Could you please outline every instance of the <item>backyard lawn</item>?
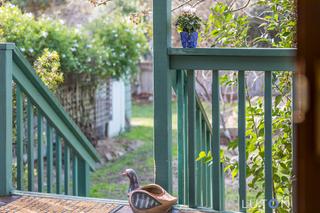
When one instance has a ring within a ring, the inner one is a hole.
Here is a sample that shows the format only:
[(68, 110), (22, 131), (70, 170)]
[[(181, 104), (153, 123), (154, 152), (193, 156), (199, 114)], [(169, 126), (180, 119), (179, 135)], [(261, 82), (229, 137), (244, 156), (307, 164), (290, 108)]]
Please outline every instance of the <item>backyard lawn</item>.
[[(91, 175), (91, 187), (90, 196), (93, 197), (120, 199), (127, 199), (128, 180), (126, 177), (122, 177), (121, 174), (126, 168), (133, 168), (137, 173), (141, 185), (152, 183), (154, 182), (154, 171), (153, 148), (153, 105), (149, 103), (140, 104), (134, 103), (132, 110), (132, 128), (130, 132), (124, 133), (118, 137), (119, 139), (128, 140), (138, 140), (143, 144), (137, 149), (127, 154), (112, 162), (106, 164)], [(175, 103), (173, 103), (173, 130), (174, 128), (173, 138), (176, 134), (176, 122)], [(175, 145), (173, 151), (175, 157), (177, 154), (177, 149)]]

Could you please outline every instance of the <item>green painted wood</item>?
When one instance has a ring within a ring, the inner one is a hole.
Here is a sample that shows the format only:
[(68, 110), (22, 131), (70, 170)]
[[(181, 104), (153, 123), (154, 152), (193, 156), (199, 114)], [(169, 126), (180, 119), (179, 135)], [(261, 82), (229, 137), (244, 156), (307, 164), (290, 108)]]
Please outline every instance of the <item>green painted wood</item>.
[[(185, 79), (184, 88), (184, 113), (185, 111), (184, 118), (184, 139), (185, 137), (184, 148), (185, 152), (184, 153), (184, 168), (185, 174), (189, 174), (188, 173), (189, 169), (189, 164), (188, 155), (189, 157), (188, 150), (188, 142), (189, 144), (188, 133), (189, 128), (188, 125), (188, 100), (187, 81), (187, 76), (185, 75), (184, 81)], [(187, 205), (189, 202), (189, 176), (187, 175), (185, 175), (184, 182), (185, 180), (185, 204)]]
[(58, 132), (56, 132), (56, 192), (57, 194), (61, 194), (61, 179), (62, 161), (62, 153), (61, 142), (61, 138)]
[[(196, 163), (195, 173), (196, 177), (196, 206), (201, 206), (201, 187), (202, 189), (201, 180), (201, 163), (202, 162), (198, 161)], [(196, 136), (195, 147), (196, 145), (195, 151), (195, 155), (198, 156), (198, 155), (201, 151), (201, 142), (200, 133), (201, 131), (200, 126), (201, 121), (200, 120), (201, 116), (201, 112), (198, 105), (196, 107), (196, 129)]]
[(16, 117), (17, 133), (16, 131), (17, 137), (16, 145), (17, 153), (17, 189), (19, 190), (23, 190), (23, 176), (24, 172), (23, 155), (23, 131), (24, 133), (23, 126), (23, 95), (21, 89), (21, 88), (17, 83), (16, 85)]
[(195, 126), (196, 118), (196, 105), (195, 94), (196, 96), (195, 89), (195, 78), (194, 71), (190, 69), (187, 73), (188, 89), (188, 141), (188, 160), (189, 168), (188, 172), (189, 180), (189, 206), (192, 208), (196, 206), (196, 201), (195, 194), (196, 196), (195, 179), (195, 147), (196, 135), (195, 130), (196, 130)]
[(28, 164), (28, 189), (29, 191), (33, 191), (34, 187), (34, 121), (33, 104), (31, 99), (28, 96), (27, 103), (27, 129), (28, 127), (27, 138), (28, 144), (27, 148)]
[[(204, 199), (204, 207), (208, 207), (210, 202), (210, 176), (208, 164), (204, 166), (205, 170), (205, 175), (204, 173), (205, 178), (205, 182)], [(205, 147), (204, 149), (206, 153), (208, 153), (210, 149), (209, 150), (210, 144), (210, 140), (208, 132), (208, 128), (205, 124), (204, 129), (205, 134), (204, 147)]]
[(185, 124), (184, 120), (185, 116), (184, 105), (184, 75), (182, 71), (178, 71), (177, 76), (177, 113), (178, 137), (178, 189), (178, 200), (179, 204), (184, 204), (185, 198), (184, 200), (185, 194), (184, 190), (185, 184), (184, 179), (185, 175), (184, 164), (184, 145), (185, 141), (184, 132), (184, 124)]
[(73, 185), (71, 186), (73, 186), (72, 190), (73, 188), (72, 194), (73, 192), (73, 196), (78, 196), (78, 158), (75, 152), (73, 152), (73, 156), (72, 161), (73, 159), (72, 172), (72, 179)]
[(70, 150), (67, 144), (64, 144), (64, 191), (65, 195), (68, 195), (69, 193), (69, 185), (70, 169)]
[(9, 195), (12, 188), (12, 50), (0, 50), (0, 113), (0, 196), (5, 195)]
[[(207, 183), (207, 179), (206, 166), (203, 162), (201, 165), (202, 182), (201, 180), (202, 186), (202, 190), (201, 201), (201, 206), (206, 206), (207, 204), (207, 188), (208, 190)], [(206, 149), (207, 137), (206, 130), (207, 126), (206, 126), (204, 121), (202, 119), (202, 136), (201, 145), (202, 149), (201, 150), (205, 151)]]
[(47, 140), (46, 138), (47, 148), (46, 156), (47, 162), (47, 193), (51, 193), (52, 191), (52, 182), (53, 174), (52, 176), (53, 162), (53, 153), (52, 136), (52, 128), (49, 121), (47, 119), (47, 125), (46, 132)]
[[(208, 166), (208, 164), (206, 165), (207, 169), (207, 180), (206, 178), (207, 184), (207, 189), (206, 193), (207, 205), (208, 208), (212, 208), (212, 166)], [(212, 154), (211, 145), (211, 138), (209, 133), (208, 126), (206, 126), (206, 140), (207, 154), (210, 150)]]
[(211, 147), (213, 159), (213, 165), (212, 163), (213, 170), (212, 183), (212, 189), (215, 193), (213, 195), (213, 209), (218, 211), (222, 210), (221, 201), (221, 191), (220, 184), (221, 186), (220, 163), (220, 117), (219, 94), (219, 71), (215, 70), (213, 71), (212, 72), (212, 140)]
[(264, 124), (265, 130), (265, 145), (264, 143), (265, 149), (265, 155), (264, 159), (265, 169), (265, 212), (268, 213), (272, 213), (273, 209), (269, 207), (268, 202), (272, 200), (273, 198), (273, 185), (272, 164), (272, 73), (270, 72), (265, 72), (265, 82), (264, 103), (264, 116), (265, 126)]
[(90, 175), (90, 169), (88, 163), (86, 163), (86, 161), (81, 158), (79, 158), (78, 161), (78, 195), (83, 197), (87, 197), (89, 194), (89, 189), (90, 179), (89, 181)]
[(239, 71), (238, 76), (238, 135), (239, 143), (238, 141), (239, 155), (239, 208), (240, 212), (246, 212), (246, 206), (247, 208), (246, 201), (246, 167), (246, 107), (245, 86), (245, 71)]
[(172, 191), (172, 123), (171, 100), (171, 76), (169, 68), (169, 58), (167, 53), (167, 49), (171, 44), (171, 0), (154, 0), (153, 5), (154, 27), (153, 25), (154, 35), (154, 77), (154, 149), (156, 176), (155, 182), (160, 185), (165, 189), (170, 192)]
[[(205, 165), (202, 161), (200, 165), (201, 183), (201, 201), (200, 206), (205, 206), (205, 188), (206, 190), (205, 183)], [(200, 149), (201, 151), (205, 151), (204, 135), (203, 118), (202, 114), (200, 114), (199, 123), (200, 127), (200, 137), (199, 141), (200, 145)]]
[(57, 99), (51, 93), (48, 89), (39, 78), (30, 64), (23, 56), (21, 52), (15, 47), (13, 51), (13, 58), (14, 62), (13, 67), (13, 77), (16, 83), (19, 83), (28, 96), (31, 97), (34, 103), (37, 107), (41, 109), (45, 116), (49, 118), (54, 128), (61, 132), (62, 136), (66, 138), (74, 149), (78, 150), (78, 152), (90, 165), (92, 169), (94, 169), (95, 163), (99, 161), (99, 156), (94, 148), (87, 138), (83, 134), (80, 129), (65, 111)]
[(170, 64), (170, 69), (189, 69), (222, 70), (261, 70), (265, 71), (284, 70), (295, 71), (295, 59), (296, 49), (285, 49), (265, 48), (263, 49), (255, 48), (190, 48), (186, 49), (178, 48), (169, 48)]
[(38, 108), (37, 120), (38, 124), (37, 122), (38, 128), (37, 126), (38, 134), (37, 132), (38, 139), (37, 137), (38, 147), (38, 153), (37, 166), (38, 184), (38, 190), (39, 192), (43, 192), (43, 179), (44, 181), (43, 174), (43, 142), (42, 138), (43, 132), (43, 117), (41, 112)]
[(225, 210), (225, 180), (224, 165), (222, 162), (220, 165), (221, 170), (220, 168), (221, 182), (222, 182), (220, 192), (221, 190), (221, 207), (224, 212)]

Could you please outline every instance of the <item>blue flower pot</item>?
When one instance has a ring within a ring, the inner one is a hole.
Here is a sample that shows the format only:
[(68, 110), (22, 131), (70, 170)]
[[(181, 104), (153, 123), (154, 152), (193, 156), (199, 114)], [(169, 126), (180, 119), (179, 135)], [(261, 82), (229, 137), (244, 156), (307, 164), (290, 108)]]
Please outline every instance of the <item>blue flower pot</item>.
[(183, 48), (196, 48), (197, 46), (198, 36), (198, 32), (189, 33), (187, 32), (180, 32), (181, 40), (181, 41)]

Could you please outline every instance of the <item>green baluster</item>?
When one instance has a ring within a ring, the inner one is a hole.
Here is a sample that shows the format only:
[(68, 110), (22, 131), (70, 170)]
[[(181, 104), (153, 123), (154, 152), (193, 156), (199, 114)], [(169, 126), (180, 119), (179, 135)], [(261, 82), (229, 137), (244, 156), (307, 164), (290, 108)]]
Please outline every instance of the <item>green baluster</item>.
[(195, 80), (194, 71), (190, 69), (187, 73), (188, 87), (188, 157), (189, 155), (188, 160), (189, 168), (188, 172), (189, 180), (189, 206), (191, 207), (195, 207), (195, 197), (196, 193), (195, 188), (195, 139), (196, 141), (195, 126), (196, 117), (195, 108), (196, 107), (195, 100)]
[(61, 176), (62, 158), (61, 141), (61, 139), (58, 132), (56, 132), (56, 192), (57, 194), (61, 194)]
[(64, 147), (64, 192), (67, 196), (69, 193), (69, 183), (70, 171), (69, 173), (70, 169), (70, 150), (67, 144), (65, 142)]
[(213, 195), (213, 209), (218, 211), (222, 210), (221, 203), (221, 191), (220, 187), (221, 183), (220, 166), (220, 117), (219, 94), (219, 71), (213, 69), (212, 74), (212, 140), (211, 147), (213, 159), (213, 163), (212, 166), (213, 170), (212, 189), (215, 193)]
[(38, 170), (38, 190), (39, 192), (43, 192), (43, 156), (42, 151), (43, 147), (42, 134), (43, 131), (42, 124), (43, 117), (40, 109), (38, 109), (38, 145), (38, 158), (37, 162)]
[(264, 157), (265, 163), (265, 212), (268, 213), (272, 213), (273, 209), (269, 207), (269, 202), (271, 202), (273, 198), (273, 186), (272, 165), (272, 72), (265, 72), (265, 88), (264, 101), (265, 109), (264, 107), (265, 112), (264, 116), (265, 124), (265, 159)]
[(17, 189), (19, 190), (23, 190), (23, 176), (24, 172), (23, 155), (23, 96), (20, 85), (16, 83), (16, 115), (17, 135), (17, 139), (16, 143), (17, 153)]
[(48, 120), (47, 121), (47, 132), (46, 130), (47, 138), (47, 151), (46, 155), (47, 161), (47, 193), (51, 193), (52, 191), (52, 174), (53, 160), (52, 135), (52, 129)]
[(34, 182), (33, 184), (34, 176), (34, 131), (33, 114), (34, 116), (33, 110), (33, 106), (32, 102), (30, 98), (28, 98), (27, 105), (27, 115), (28, 135), (28, 147), (27, 151), (28, 159), (28, 189), (29, 191), (33, 191), (34, 187)]
[(239, 203), (240, 211), (242, 212), (246, 212), (246, 108), (245, 87), (245, 71), (239, 71), (238, 78), (238, 132), (239, 143), (238, 141), (239, 152)]
[(73, 182), (73, 194), (74, 196), (78, 196), (78, 158), (75, 152), (73, 152), (73, 170), (72, 174)]

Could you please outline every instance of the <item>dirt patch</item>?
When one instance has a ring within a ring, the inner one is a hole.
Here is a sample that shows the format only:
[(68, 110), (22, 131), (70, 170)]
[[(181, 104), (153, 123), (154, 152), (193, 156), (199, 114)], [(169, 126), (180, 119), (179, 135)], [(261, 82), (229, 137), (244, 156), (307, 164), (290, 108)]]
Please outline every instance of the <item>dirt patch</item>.
[(135, 141), (119, 139), (109, 138), (107, 139), (98, 141), (96, 148), (101, 157), (101, 162), (99, 166), (98, 167), (103, 165), (107, 163), (107, 162), (111, 162), (116, 160), (120, 157), (124, 155), (129, 152), (131, 152), (135, 150), (140, 147), (143, 143), (143, 142), (137, 140), (133, 140)]

